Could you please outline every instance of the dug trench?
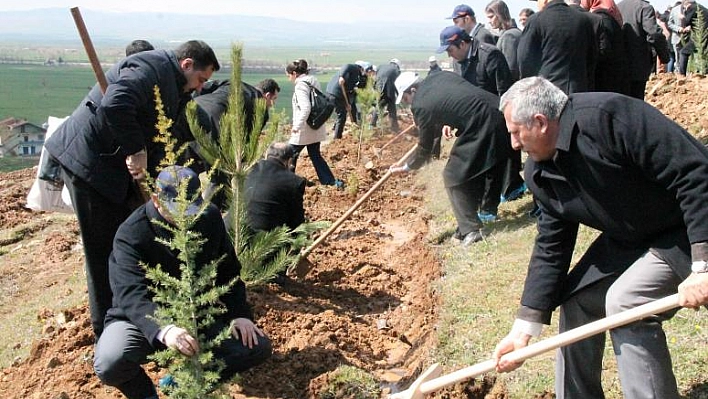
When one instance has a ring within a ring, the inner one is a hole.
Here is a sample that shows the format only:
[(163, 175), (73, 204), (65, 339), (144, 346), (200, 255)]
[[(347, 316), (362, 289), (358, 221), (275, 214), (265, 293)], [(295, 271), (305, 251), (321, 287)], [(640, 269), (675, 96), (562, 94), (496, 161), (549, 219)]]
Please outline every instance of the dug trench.
[[(429, 353), (434, 344), (438, 301), (433, 284), (440, 276), (440, 265), (428, 243), (427, 214), (423, 207), (424, 187), (415, 185), (412, 176), (392, 176), (308, 257), (315, 265), (304, 279), (293, 280), (282, 285), (270, 284), (251, 288), (248, 296), (258, 323), (273, 342), (274, 356), (263, 365), (241, 375), (238, 383), (230, 385), (229, 392), (234, 398), (317, 398), (328, 383), (328, 375), (340, 366), (349, 365), (369, 372), (380, 382), (383, 394), (405, 388), (429, 362)], [(24, 208), (26, 194), (36, 171), (28, 169), (3, 175), (0, 196), (2, 230), (23, 232), (21, 236), (3, 246), (0, 282), (14, 288), (3, 288), (2, 315), (8, 315), (44, 287), (56, 287), (65, 283), (67, 275), (76, 274), (83, 266), (77, 224), (71, 216), (48, 213), (34, 213)], [(121, 398), (119, 391), (101, 384), (92, 371), (93, 340), (86, 304), (59, 310), (52, 302), (36, 309), (36, 318), (43, 326), (41, 336), (28, 340), (26, 327), (17, 325), (18, 336), (11, 345), (18, 350), (25, 344), (30, 354), (0, 372), (0, 396), (11, 399), (40, 398)], [(356, 134), (350, 134), (324, 147), (323, 152), (337, 176), (348, 183), (343, 190), (317, 184), (306, 188), (305, 207), (308, 220), (335, 220), (387, 172), (387, 168), (416, 143), (415, 137), (406, 135), (381, 151), (375, 151), (392, 138), (392, 134), (381, 134), (360, 144)], [(298, 165), (298, 173), (315, 182), (316, 176), (306, 154)], [(150, 363), (145, 366), (155, 382), (166, 372)], [(76, 294), (60, 290), (58, 296)]]

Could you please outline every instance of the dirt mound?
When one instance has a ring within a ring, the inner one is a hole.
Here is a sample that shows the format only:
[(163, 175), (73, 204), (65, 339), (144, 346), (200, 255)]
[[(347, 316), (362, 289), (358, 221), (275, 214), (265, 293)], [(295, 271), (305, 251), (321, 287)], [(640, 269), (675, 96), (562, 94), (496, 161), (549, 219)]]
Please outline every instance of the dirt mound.
[[(259, 324), (274, 342), (274, 357), (264, 365), (242, 375), (242, 383), (229, 387), (234, 398), (315, 398), (332, 371), (345, 364), (369, 371), (380, 381), (385, 391), (406, 387), (429, 363), (428, 354), (434, 344), (438, 301), (431, 283), (440, 277), (440, 266), (426, 240), (428, 217), (421, 206), (425, 188), (414, 184), (410, 175), (390, 179), (328, 239), (309, 256), (315, 267), (304, 281), (293, 281), (282, 286), (272, 284), (250, 290), (249, 295)], [(100, 383), (92, 371), (93, 342), (86, 305), (54, 314), (44, 309), (36, 314), (45, 326), (42, 337), (31, 344), (31, 355), (0, 372), (0, 396), (7, 399), (43, 398), (102, 399), (122, 397), (117, 391)], [(34, 226), (21, 243), (40, 237), (41, 251), (5, 253), (6, 244), (0, 243), (0, 285), (13, 284), (12, 289), (0, 288), (6, 301), (21, 300), (37, 289), (62, 282), (57, 276), (81, 263), (74, 246), (78, 241), (78, 228), (71, 218), (31, 212), (24, 208), (25, 196), (35, 174), (32, 169), (2, 175), (0, 186), (0, 227), (4, 230)], [(388, 167), (415, 143), (415, 137), (402, 138), (377, 156), (378, 150), (393, 135), (380, 136), (361, 144), (350, 134), (330, 144), (322, 152), (337, 176), (349, 184), (343, 191), (317, 185), (307, 188), (305, 206), (309, 220), (335, 220), (384, 175)], [(705, 96), (708, 82), (700, 77), (678, 79), (670, 75), (661, 75), (648, 82), (648, 101), (699, 137), (705, 137), (708, 124)], [(506, 398), (507, 394), (493, 377), (486, 377), (473, 384), (464, 384), (446, 390), (436, 396), (450, 398)], [(318, 181), (307, 156), (303, 155), (297, 171), (311, 181)], [(36, 276), (31, 285), (22, 285), (19, 273)], [(151, 364), (145, 367), (156, 382), (161, 370)], [(2, 268), (13, 263), (24, 265), (20, 270)], [(39, 273), (50, 264), (53, 273)], [(539, 398), (553, 397), (551, 393), (542, 393)], [(363, 166), (370, 161), (374, 166), (371, 170)]]
[[(425, 242), (427, 216), (422, 212), (423, 187), (414, 187), (409, 176), (389, 180), (331, 236), (309, 256), (315, 267), (304, 281), (293, 281), (283, 286), (272, 284), (250, 290), (249, 294), (258, 322), (274, 343), (275, 354), (267, 364), (243, 375), (242, 385), (232, 385), (231, 392), (234, 397), (269, 398), (296, 398), (315, 397), (316, 392), (308, 391), (310, 381), (343, 365), (355, 366), (393, 381), (415, 375), (422, 366), (433, 340), (432, 332), (436, 318), (436, 296), (429, 284), (439, 278), (439, 264)], [(30, 356), (3, 370), (0, 376), (0, 396), (7, 398), (121, 398), (116, 390), (102, 385), (92, 371), (93, 340), (86, 306), (54, 314), (44, 308), (37, 315), (44, 325), (43, 336), (32, 344)], [(365, 192), (385, 174), (387, 167), (410, 148), (416, 140), (409, 137), (391, 145), (377, 158), (372, 147), (380, 147), (393, 136), (388, 135), (360, 145), (356, 137), (348, 136), (327, 146), (323, 151), (338, 177), (347, 181), (348, 187), (343, 190), (317, 185), (307, 188), (305, 204), (310, 220), (336, 220)], [(24, 208), (26, 194), (35, 173), (31, 169), (4, 175), (0, 201), (3, 229), (35, 225), (38, 219), (48, 220), (24, 238), (41, 237), (41, 249), (30, 263), (39, 267), (51, 264), (57, 274), (67, 267), (76, 267), (76, 262), (66, 262), (78, 241), (78, 229), (73, 219), (57, 218), (50, 214), (33, 213)], [(318, 181), (305, 154), (297, 171), (309, 180)], [(155, 381), (160, 377), (158, 368), (149, 364), (148, 369)], [(369, 170), (363, 166), (370, 160), (375, 166)], [(37, 273), (37, 270), (25, 269), (22, 273)], [(43, 231), (49, 224), (55, 228), (51, 231)]]

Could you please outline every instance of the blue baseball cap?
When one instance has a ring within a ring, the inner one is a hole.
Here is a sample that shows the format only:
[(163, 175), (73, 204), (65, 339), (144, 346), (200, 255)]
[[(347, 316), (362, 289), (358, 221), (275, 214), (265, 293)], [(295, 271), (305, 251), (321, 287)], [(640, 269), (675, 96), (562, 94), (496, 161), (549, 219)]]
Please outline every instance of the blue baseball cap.
[(470, 40), (469, 34), (464, 30), (456, 26), (449, 26), (444, 28), (440, 34), (440, 47), (435, 51), (438, 53), (442, 53), (446, 51), (450, 45), (454, 44), (458, 44), (464, 40)]
[(188, 201), (191, 201), (186, 210), (187, 215), (194, 215), (198, 213), (203, 201), (200, 194), (201, 183), (198, 176), (194, 171), (187, 167), (176, 165), (165, 167), (160, 173), (156, 180), (157, 191), (158, 197), (163, 205), (173, 214), (178, 210), (177, 201), (179, 194), (181, 185), (186, 184), (186, 197)]
[(452, 19), (461, 17), (468, 16), (474, 17), (476, 15), (470, 6), (465, 4), (462, 4), (455, 7), (451, 16), (446, 18), (447, 19)]

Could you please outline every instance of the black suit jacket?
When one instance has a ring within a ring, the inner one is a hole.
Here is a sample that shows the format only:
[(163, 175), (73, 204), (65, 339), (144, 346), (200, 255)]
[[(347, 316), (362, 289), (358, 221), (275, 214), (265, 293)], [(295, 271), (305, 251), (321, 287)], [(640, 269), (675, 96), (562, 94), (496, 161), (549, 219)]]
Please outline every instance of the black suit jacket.
[(668, 43), (656, 20), (654, 8), (645, 0), (623, 0), (617, 4), (624, 22), (623, 27), (627, 49), (629, 65), (629, 78), (633, 81), (646, 81), (651, 73), (655, 60), (653, 52), (658, 56), (663, 63), (667, 63), (670, 57)]
[(480, 175), (498, 163), (507, 160), (509, 156), (510, 142), (503, 115), (498, 109), (498, 97), (471, 84), (454, 72), (440, 71), (427, 76), (419, 86), (414, 97), (411, 109), (419, 132), (419, 146), (414, 158), (408, 164), (413, 169), (419, 168), (430, 159), (435, 141), (440, 139), (442, 126), (447, 125), (458, 129), (456, 140), (451, 150), (448, 162), (443, 172), (445, 186), (450, 187), (462, 184)]
[[(666, 261), (681, 278), (690, 275), (691, 245), (701, 248), (708, 246), (708, 209), (708, 150), (682, 128), (643, 101), (612, 93), (580, 93), (571, 96), (560, 118), (560, 131), (556, 145), (557, 153), (551, 161), (538, 162), (528, 159), (525, 168), (525, 180), (542, 210), (538, 223), (538, 232), (524, 288), (520, 318), (528, 320), (548, 323), (552, 312), (566, 297), (606, 276), (620, 274), (649, 249)], [(602, 232), (575, 267), (568, 273), (580, 223)]]
[[(115, 235), (113, 249), (109, 259), (109, 276), (113, 299), (113, 305), (107, 312), (106, 325), (116, 321), (128, 321), (139, 329), (151, 344), (156, 347), (165, 347), (155, 338), (161, 326), (151, 317), (154, 313), (157, 305), (152, 301), (153, 293), (149, 288), (153, 283), (147, 279), (141, 262), (152, 267), (160, 265), (162, 270), (174, 277), (180, 278), (180, 264), (176, 252), (157, 242), (156, 238), (170, 240), (173, 234), (164, 228), (153, 223), (155, 220), (167, 223), (152, 203), (148, 202), (134, 211), (128, 219), (122, 223)], [(218, 267), (217, 285), (225, 285), (240, 275), (241, 266), (236, 256), (219, 211), (213, 206), (209, 206), (193, 227), (205, 240), (195, 260), (197, 265), (205, 265), (212, 261), (224, 256)], [(252, 319), (252, 314), (246, 298), (245, 284), (239, 279), (220, 300), (226, 306), (227, 312), (217, 317), (228, 324), (231, 320), (242, 317)]]
[(533, 76), (542, 76), (549, 80), (568, 94), (593, 90), (592, 84), (594, 77), (594, 71), (597, 58), (597, 45), (591, 21), (587, 14), (570, 7), (561, 0), (553, 0), (547, 4), (543, 10), (533, 15), (529, 18), (520, 38), (517, 52), (521, 78)]
[(100, 87), (96, 84), (73, 112), (70, 118), (63, 123), (45, 144), (45, 148), (62, 165), (108, 200), (118, 204), (124, 203), (129, 195), (133, 182), (125, 163), (125, 157), (146, 148), (148, 157), (148, 172), (156, 177), (156, 167), (164, 157), (164, 149), (161, 144), (154, 143), (153, 139), (157, 133), (154, 87), (159, 87), (165, 116), (176, 121), (190, 98), (190, 94), (183, 91), (183, 86), (187, 83), (173, 51), (153, 50), (138, 53), (125, 58), (113, 66), (106, 74), (108, 85), (105, 95), (101, 93)]
[(293, 229), (305, 221), (303, 199), (305, 188), (305, 179), (299, 176), (274, 159), (266, 159), (258, 162), (251, 171), (247, 177), (245, 185), (246, 189), (247, 217), (251, 228), (258, 231), (268, 231), (280, 226), (285, 225)]

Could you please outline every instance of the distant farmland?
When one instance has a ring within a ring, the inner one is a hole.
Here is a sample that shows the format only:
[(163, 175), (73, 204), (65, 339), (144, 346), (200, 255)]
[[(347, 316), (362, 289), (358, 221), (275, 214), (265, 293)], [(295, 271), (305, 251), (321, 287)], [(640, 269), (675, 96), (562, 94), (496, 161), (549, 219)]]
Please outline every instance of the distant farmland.
[[(84, 97), (95, 82), (95, 78), (92, 69), (88, 66), (56, 65), (52, 66), (34, 65), (0, 64), (0, 79), (3, 83), (0, 87), (0, 119), (11, 117), (25, 119), (34, 124), (41, 125), (46, 121), (48, 116), (54, 116), (61, 117), (69, 115)], [(277, 111), (285, 108), (287, 116), (291, 114), (291, 99), (293, 91), (292, 83), (288, 81), (283, 69), (280, 73), (270, 74), (242, 74), (243, 80), (248, 83), (255, 84), (265, 78), (271, 78), (277, 81), (281, 88), (280, 95), (275, 107)], [(325, 87), (331, 75), (318, 75), (321, 85)], [(218, 72), (212, 78), (217, 79), (225, 79), (229, 77), (228, 72)]]

